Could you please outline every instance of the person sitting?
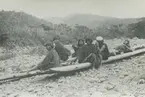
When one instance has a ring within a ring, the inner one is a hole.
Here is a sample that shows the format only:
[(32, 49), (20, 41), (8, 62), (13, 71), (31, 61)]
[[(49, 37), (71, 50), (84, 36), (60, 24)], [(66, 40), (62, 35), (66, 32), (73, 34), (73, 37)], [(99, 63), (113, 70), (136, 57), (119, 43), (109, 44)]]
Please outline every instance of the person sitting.
[(64, 61), (68, 60), (69, 56), (71, 55), (71, 51), (70, 51), (66, 48), (64, 46), (60, 41), (60, 37), (58, 36), (57, 36), (53, 38), (53, 42), (55, 43), (55, 49), (58, 54), (60, 58), (60, 60)]
[(129, 40), (125, 40), (122, 45), (120, 45), (115, 48), (116, 52), (116, 54), (126, 53), (131, 52), (132, 52), (132, 51)]
[(84, 46), (85, 43), (83, 39), (79, 39), (77, 45), (72, 45), (73, 50), (74, 48), (74, 54), (73, 52), (72, 57), (76, 57), (79, 49), (83, 46)]
[(97, 51), (96, 53), (96, 48), (94, 44), (92, 44), (92, 39), (88, 38), (85, 40), (86, 44), (79, 49), (78, 56), (78, 62), (81, 63), (88, 62), (92, 63), (92, 67), (99, 68), (101, 64), (97, 59), (98, 59), (96, 55)]
[(99, 36), (95, 38), (97, 39), (96, 40), (98, 43), (99, 48), (102, 58), (102, 60), (107, 60), (109, 57), (110, 53), (108, 47), (108, 46), (105, 42), (104, 44), (104, 40), (103, 37)]
[(99, 44), (96, 40), (94, 41), (93, 42), (94, 46), (95, 44), (96, 51), (97, 61), (101, 63), (99, 64), (102, 64), (102, 57), (99, 46)]
[(61, 66), (60, 63), (60, 59), (58, 54), (55, 50), (55, 47), (53, 43), (52, 42), (46, 43), (45, 46), (48, 51), (49, 51), (47, 55), (41, 63), (40, 63), (36, 66), (27, 72), (38, 70), (48, 70), (49, 68), (56, 67), (60, 67)]

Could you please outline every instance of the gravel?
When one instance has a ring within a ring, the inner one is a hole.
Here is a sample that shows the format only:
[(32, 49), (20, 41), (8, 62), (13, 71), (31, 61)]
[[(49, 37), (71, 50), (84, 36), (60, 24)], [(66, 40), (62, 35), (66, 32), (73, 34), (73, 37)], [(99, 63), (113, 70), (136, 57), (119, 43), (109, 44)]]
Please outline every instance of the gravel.
[[(54, 76), (50, 77), (46, 75), (22, 79), (21, 80), (0, 85), (0, 97), (145, 97), (145, 76), (144, 78), (145, 72), (145, 55), (141, 55), (143, 56), (134, 57), (129, 60), (125, 60), (121, 62), (118, 62), (101, 66), (98, 70), (94, 69), (92, 69), (80, 72), (76, 72), (76, 73), (72, 75), (60, 76)], [(28, 69), (42, 61), (45, 56), (46, 55), (40, 55), (36, 53), (31, 54), (25, 53), (26, 54), (21, 54), (15, 57), (6, 60), (0, 61), (0, 76), (10, 75), (12, 74), (16, 74), (24, 70), (28, 70)], [(135, 44), (140, 43), (144, 43), (145, 41), (145, 40), (137, 40), (137, 42), (136, 43), (134, 39), (130, 40)], [(114, 42), (114, 40), (109, 40), (106, 42), (111, 44), (108, 45), (111, 45), (112, 41)], [(119, 42), (121, 41), (116, 39), (115, 41)]]

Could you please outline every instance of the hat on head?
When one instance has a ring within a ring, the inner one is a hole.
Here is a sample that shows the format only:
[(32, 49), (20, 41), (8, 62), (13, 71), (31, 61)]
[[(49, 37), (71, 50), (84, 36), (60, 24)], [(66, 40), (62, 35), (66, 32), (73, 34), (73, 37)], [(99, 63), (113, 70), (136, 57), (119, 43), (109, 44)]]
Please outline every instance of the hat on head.
[(103, 41), (104, 40), (103, 37), (99, 36), (95, 38), (97, 39), (95, 40), (99, 41)]

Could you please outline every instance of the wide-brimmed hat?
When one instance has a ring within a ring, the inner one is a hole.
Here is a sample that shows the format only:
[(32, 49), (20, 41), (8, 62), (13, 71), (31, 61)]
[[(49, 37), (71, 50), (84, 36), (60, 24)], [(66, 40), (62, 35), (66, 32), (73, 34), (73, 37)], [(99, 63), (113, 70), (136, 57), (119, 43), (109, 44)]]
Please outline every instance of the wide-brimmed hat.
[(99, 41), (103, 41), (104, 40), (103, 37), (99, 36), (95, 38), (97, 39), (95, 40)]

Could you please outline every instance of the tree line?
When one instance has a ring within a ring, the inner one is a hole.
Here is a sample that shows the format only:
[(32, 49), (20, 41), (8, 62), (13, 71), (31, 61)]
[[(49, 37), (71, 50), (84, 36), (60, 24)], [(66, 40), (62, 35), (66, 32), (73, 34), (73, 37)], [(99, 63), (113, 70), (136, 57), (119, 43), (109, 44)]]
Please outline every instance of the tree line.
[(38, 19), (38, 18), (31, 15), (29, 15), (23, 12), (7, 11), (0, 11), (0, 45), (2, 46), (4, 45), (9, 46), (13, 46), (17, 45), (21, 46), (25, 46), (30, 45), (28, 46), (41, 45), (46, 41), (48, 40), (52, 40), (52, 39), (55, 35), (59, 35), (61, 37), (61, 41), (66, 44), (73, 43), (77, 41), (77, 39), (81, 38), (85, 38), (89, 37), (93, 39), (95, 39), (96, 36), (102, 36), (107, 39), (117, 38), (124, 37), (128, 37), (132, 38), (133, 37), (144, 38), (145, 36), (145, 18), (141, 18), (139, 22), (126, 25), (122, 23), (116, 24), (105, 24), (98, 27), (94, 28), (93, 29), (86, 26), (77, 24), (73, 26), (69, 26), (66, 24), (54, 24), (50, 22), (47, 22), (41, 19)]

